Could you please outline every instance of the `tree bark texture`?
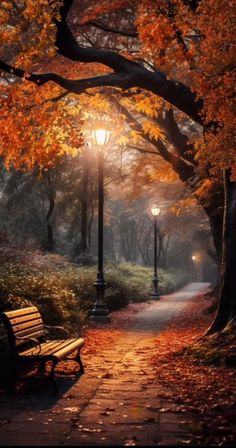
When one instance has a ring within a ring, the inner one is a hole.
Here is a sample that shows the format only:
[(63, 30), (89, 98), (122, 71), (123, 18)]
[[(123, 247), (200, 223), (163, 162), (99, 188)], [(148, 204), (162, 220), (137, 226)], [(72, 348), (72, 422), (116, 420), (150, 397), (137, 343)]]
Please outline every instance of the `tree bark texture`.
[(209, 334), (222, 330), (229, 324), (233, 322), (235, 323), (236, 315), (236, 182), (230, 182), (230, 171), (225, 171), (224, 176), (225, 202), (223, 229), (223, 245), (222, 254), (221, 277), (221, 282), (220, 297), (216, 316), (211, 326), (207, 332)]
[(53, 229), (51, 221), (51, 218), (53, 214), (55, 206), (55, 202), (54, 198), (50, 198), (49, 203), (49, 207), (48, 212), (46, 216), (46, 220), (47, 236), (47, 241), (46, 250), (49, 252), (53, 252), (55, 248), (55, 243), (53, 235)]

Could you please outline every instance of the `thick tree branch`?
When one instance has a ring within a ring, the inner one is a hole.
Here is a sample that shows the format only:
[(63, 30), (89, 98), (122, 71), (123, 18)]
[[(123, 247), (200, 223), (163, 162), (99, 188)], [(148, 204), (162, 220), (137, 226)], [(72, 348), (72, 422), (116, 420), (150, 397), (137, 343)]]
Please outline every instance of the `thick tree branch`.
[[(202, 120), (199, 114), (201, 109), (200, 105), (201, 101), (195, 102), (195, 95), (185, 85), (172, 81), (166, 80), (165, 76), (159, 72), (155, 73), (149, 71), (131, 61), (126, 60), (122, 58), (127, 64), (125, 72), (122, 67), (120, 72), (94, 77), (75, 80), (66, 79), (54, 73), (34, 74), (26, 75), (24, 71), (13, 67), (0, 60), (0, 69), (4, 70), (13, 75), (23, 78), (26, 76), (28, 80), (33, 82), (38, 85), (43, 85), (51, 80), (70, 92), (79, 94), (83, 92), (87, 89), (102, 86), (112, 86), (119, 87), (124, 90), (134, 87), (142, 88), (152, 92), (158, 95), (168, 102), (182, 111), (198, 123), (202, 124)], [(91, 52), (100, 53), (98, 49)], [(83, 49), (85, 55), (88, 49)], [(92, 61), (90, 53), (89, 60)], [(108, 54), (109, 52), (104, 52)]]
[(121, 113), (126, 116), (130, 127), (137, 132), (141, 133), (143, 139), (145, 140), (157, 149), (157, 153), (165, 160), (170, 163), (173, 169), (179, 176), (181, 180), (185, 182), (194, 176), (194, 167), (187, 162), (182, 158), (170, 152), (166, 147), (164, 143), (160, 139), (156, 140), (149, 135), (144, 132), (142, 126), (134, 116), (123, 106), (115, 100), (113, 100), (117, 105)]
[(159, 156), (160, 156), (160, 153), (157, 151), (146, 150), (146, 149), (138, 147), (139, 146), (133, 145), (128, 144), (128, 148), (136, 150), (142, 153), (153, 154)]
[[(203, 106), (203, 102), (198, 100), (188, 87), (183, 84), (167, 80), (165, 76), (162, 72), (158, 71), (152, 73), (148, 70), (136, 62), (127, 59), (112, 51), (100, 50), (92, 48), (81, 48), (74, 37), (66, 22), (68, 12), (74, 0), (64, 0), (64, 5), (61, 9), (62, 22), (57, 22), (58, 33), (57, 31), (56, 45), (60, 54), (70, 59), (86, 63), (93, 62), (101, 63), (111, 68), (120, 74), (129, 73), (129, 87), (140, 87), (148, 90), (162, 97), (171, 104), (185, 113), (198, 123), (203, 124), (200, 114)], [(118, 84), (117, 87), (124, 87)], [(103, 81), (106, 82), (106, 77)]]
[[(68, 3), (67, 6), (67, 11), (64, 11), (64, 8), (61, 9), (61, 15), (62, 19), (60, 22), (56, 22), (57, 26), (56, 46), (58, 49), (58, 53), (71, 60), (73, 60), (88, 63), (95, 62), (104, 64), (111, 68), (115, 71), (126, 71), (128, 67), (127, 66), (127, 61), (131, 64), (136, 64), (133, 62), (125, 59), (125, 58), (114, 52), (105, 50), (100, 50), (92, 48), (81, 48), (73, 35), (66, 22), (66, 18), (68, 13)], [(71, 5), (74, 2), (70, 0)], [(63, 3), (67, 3), (66, 0)]]
[(138, 37), (138, 34), (135, 29), (131, 30), (127, 29), (120, 29), (114, 28), (97, 21), (89, 21), (82, 25), (80, 23), (80, 26), (84, 26), (91, 25), (101, 30), (111, 32), (114, 34), (118, 34), (123, 36), (132, 37)]
[(159, 115), (154, 120), (165, 132), (166, 136), (168, 140), (174, 147), (179, 155), (188, 161), (195, 166), (198, 166), (193, 156), (194, 146), (188, 142), (188, 137), (180, 131), (179, 127), (175, 119), (173, 110), (172, 108), (165, 111), (165, 116)]
[(54, 82), (70, 92), (75, 93), (80, 93), (89, 88), (92, 88), (100, 86), (117, 86), (124, 89), (131, 87), (131, 82), (129, 74), (123, 72), (119, 74), (117, 73), (88, 78), (73, 80), (67, 79), (54, 73), (35, 74), (33, 73), (28, 75), (21, 69), (15, 68), (11, 66), (3, 61), (0, 61), (0, 69), (1, 69), (11, 74), (21, 78), (26, 78), (39, 86), (44, 84), (50, 81)]
[(28, 80), (33, 82), (38, 85), (43, 85), (51, 80), (70, 92), (79, 94), (90, 88), (102, 86), (113, 86), (118, 87), (124, 90), (134, 87), (138, 87), (152, 92), (158, 95), (172, 105), (176, 107), (198, 123), (204, 124), (200, 115), (203, 104), (202, 100), (197, 100), (196, 96), (191, 92), (190, 88), (179, 82), (167, 80), (165, 75), (161, 71), (152, 72), (139, 64), (124, 57), (112, 51), (100, 50), (92, 48), (81, 48), (74, 37), (66, 22), (67, 15), (74, 0), (64, 0), (61, 10), (61, 14), (62, 20), (56, 24), (58, 29), (56, 40), (56, 44), (59, 54), (70, 59), (86, 63), (94, 62), (103, 64), (113, 69), (115, 73), (83, 79), (73, 80), (67, 79), (54, 73), (34, 74), (27, 75), (23, 70), (15, 68), (0, 60), (0, 69), (4, 70), (12, 74), (21, 78), (27, 76)]

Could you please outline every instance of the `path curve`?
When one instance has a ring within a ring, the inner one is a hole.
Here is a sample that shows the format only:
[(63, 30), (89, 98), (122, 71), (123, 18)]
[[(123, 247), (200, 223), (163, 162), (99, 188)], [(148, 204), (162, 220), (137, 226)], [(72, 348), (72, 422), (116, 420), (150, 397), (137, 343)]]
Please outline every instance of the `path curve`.
[(36, 393), (28, 396), (1, 397), (0, 402), (1, 407), (0, 428), (0, 445), (23, 446), (36, 446), (40, 445), (59, 446), (123, 446), (136, 445), (159, 446), (182, 445), (189, 436), (186, 427), (187, 418), (185, 418), (185, 425), (181, 424), (181, 416), (174, 412), (163, 414), (159, 411), (166, 405), (160, 397), (166, 391), (159, 385), (151, 366), (148, 361), (155, 354), (155, 347), (154, 340), (167, 323), (180, 313), (190, 300), (197, 295), (208, 291), (209, 283), (191, 283), (177, 292), (167, 296), (162, 296), (160, 301), (152, 301), (143, 311), (139, 312), (123, 330), (115, 345), (105, 349), (95, 356), (88, 355), (84, 357), (85, 373), (80, 379), (71, 386), (70, 382), (62, 381), (59, 399), (45, 392), (39, 397)]

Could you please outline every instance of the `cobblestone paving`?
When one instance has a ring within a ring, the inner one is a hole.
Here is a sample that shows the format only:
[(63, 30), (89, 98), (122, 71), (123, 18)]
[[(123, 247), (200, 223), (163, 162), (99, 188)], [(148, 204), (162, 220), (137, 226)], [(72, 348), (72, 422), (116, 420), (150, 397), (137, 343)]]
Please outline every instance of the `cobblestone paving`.
[[(76, 380), (61, 378), (57, 380), (60, 394), (56, 397), (48, 386), (40, 388), (40, 393), (36, 388), (28, 394), (19, 392), (12, 396), (0, 396), (0, 446), (125, 446), (133, 445), (162, 446), (185, 445), (190, 436), (191, 416), (183, 416), (171, 410), (171, 403), (159, 398), (169, 391), (159, 384), (148, 361), (155, 352), (154, 341), (167, 322), (176, 316), (195, 295), (207, 289), (208, 284), (193, 283), (174, 294), (162, 297), (160, 301), (152, 302), (141, 312), (137, 314), (129, 325), (124, 328), (115, 345), (102, 350), (98, 355), (84, 355), (85, 374)], [(160, 412), (167, 407), (170, 411), (166, 413)]]

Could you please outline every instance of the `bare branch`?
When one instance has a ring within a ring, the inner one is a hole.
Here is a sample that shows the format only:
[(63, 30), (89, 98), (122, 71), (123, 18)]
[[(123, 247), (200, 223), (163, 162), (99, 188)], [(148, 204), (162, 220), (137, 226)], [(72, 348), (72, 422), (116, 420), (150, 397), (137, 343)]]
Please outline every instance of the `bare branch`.
[(129, 143), (128, 148), (137, 150), (138, 151), (142, 153), (145, 153), (152, 154), (160, 156), (160, 153), (157, 151), (145, 150), (147, 149), (141, 148), (135, 145), (130, 145)]

